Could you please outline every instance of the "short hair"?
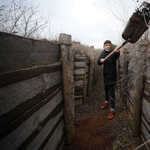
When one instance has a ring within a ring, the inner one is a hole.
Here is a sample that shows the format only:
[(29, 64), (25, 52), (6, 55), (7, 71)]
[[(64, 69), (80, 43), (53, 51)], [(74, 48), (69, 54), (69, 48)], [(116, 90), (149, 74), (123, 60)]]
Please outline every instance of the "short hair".
[(110, 40), (106, 40), (104, 43), (104, 45), (108, 43), (109, 44), (111, 44), (111, 41)]

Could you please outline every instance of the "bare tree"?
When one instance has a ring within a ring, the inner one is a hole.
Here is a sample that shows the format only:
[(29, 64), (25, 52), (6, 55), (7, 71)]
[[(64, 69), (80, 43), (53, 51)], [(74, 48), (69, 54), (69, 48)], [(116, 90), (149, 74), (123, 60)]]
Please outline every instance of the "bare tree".
[(26, 37), (32, 37), (41, 38), (43, 34), (44, 30), (46, 30), (46, 28), (49, 32), (51, 25), (51, 20), (50, 18), (51, 16), (49, 12), (46, 17), (38, 11), (38, 7), (39, 6), (35, 7), (32, 5), (29, 6), (26, 2), (25, 4), (25, 0), (23, 2), (22, 0), (18, 1), (12, 0), (9, 4), (5, 4), (0, 6), (0, 31), (15, 34), (20, 35)]

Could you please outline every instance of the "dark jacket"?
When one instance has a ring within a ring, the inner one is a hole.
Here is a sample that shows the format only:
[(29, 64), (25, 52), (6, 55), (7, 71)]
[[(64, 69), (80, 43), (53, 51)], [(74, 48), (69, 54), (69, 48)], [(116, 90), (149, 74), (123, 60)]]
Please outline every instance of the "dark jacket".
[[(120, 51), (119, 53), (115, 53), (111, 56), (104, 62), (103, 70), (104, 80), (104, 84), (107, 85), (114, 84), (116, 83), (117, 75), (116, 65), (116, 61), (119, 57), (120, 55)], [(107, 50), (103, 50), (99, 58), (98, 59), (98, 65), (102, 65), (103, 63), (100, 62), (101, 59), (103, 58), (103, 59), (114, 50), (106, 51)]]

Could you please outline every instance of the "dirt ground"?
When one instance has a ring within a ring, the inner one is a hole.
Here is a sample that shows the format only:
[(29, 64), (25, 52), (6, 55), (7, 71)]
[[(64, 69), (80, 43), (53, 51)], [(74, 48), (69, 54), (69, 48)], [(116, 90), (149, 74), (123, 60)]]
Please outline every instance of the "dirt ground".
[[(109, 121), (108, 117), (110, 110), (110, 108), (103, 110), (99, 109), (105, 100), (105, 96), (102, 76), (101, 72), (95, 86), (93, 88), (92, 93), (89, 98), (88, 96), (87, 99), (87, 104), (85, 105), (80, 106), (76, 107), (76, 125), (75, 129), (76, 135), (74, 140), (70, 145), (65, 147), (63, 150), (132, 150), (143, 143), (140, 137), (138, 138), (133, 138), (131, 128), (130, 119), (126, 112), (125, 107), (123, 107), (120, 97), (117, 91), (117, 86), (116, 89), (116, 105), (115, 110), (116, 114), (114, 119)], [(141, 147), (141, 148), (137, 150), (145, 150), (145, 147)]]

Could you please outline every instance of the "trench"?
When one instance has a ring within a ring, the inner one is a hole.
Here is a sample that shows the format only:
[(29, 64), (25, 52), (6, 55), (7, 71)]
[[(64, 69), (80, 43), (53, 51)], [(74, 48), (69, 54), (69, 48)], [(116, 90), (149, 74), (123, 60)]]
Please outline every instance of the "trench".
[[(103, 103), (105, 99), (105, 95), (103, 81), (102, 71), (100, 71), (95, 85), (93, 86), (92, 93), (89, 98), (88, 96), (87, 99), (87, 104), (78, 106), (76, 108), (76, 114), (75, 137), (73, 141), (70, 145), (64, 147), (63, 150), (123, 150), (127, 149), (128, 150), (132, 150), (138, 146), (143, 143), (140, 137), (138, 138), (133, 138), (132, 135), (132, 131), (130, 122), (131, 122), (129, 117), (127, 113), (126, 114), (126, 109), (122, 104), (118, 90), (120, 89), (116, 87), (116, 105), (115, 110), (116, 114), (114, 119), (110, 120), (109, 121), (108, 116), (110, 111), (110, 107), (104, 110), (99, 109)], [(143, 147), (139, 150), (143, 150), (146, 148), (144, 147)]]

